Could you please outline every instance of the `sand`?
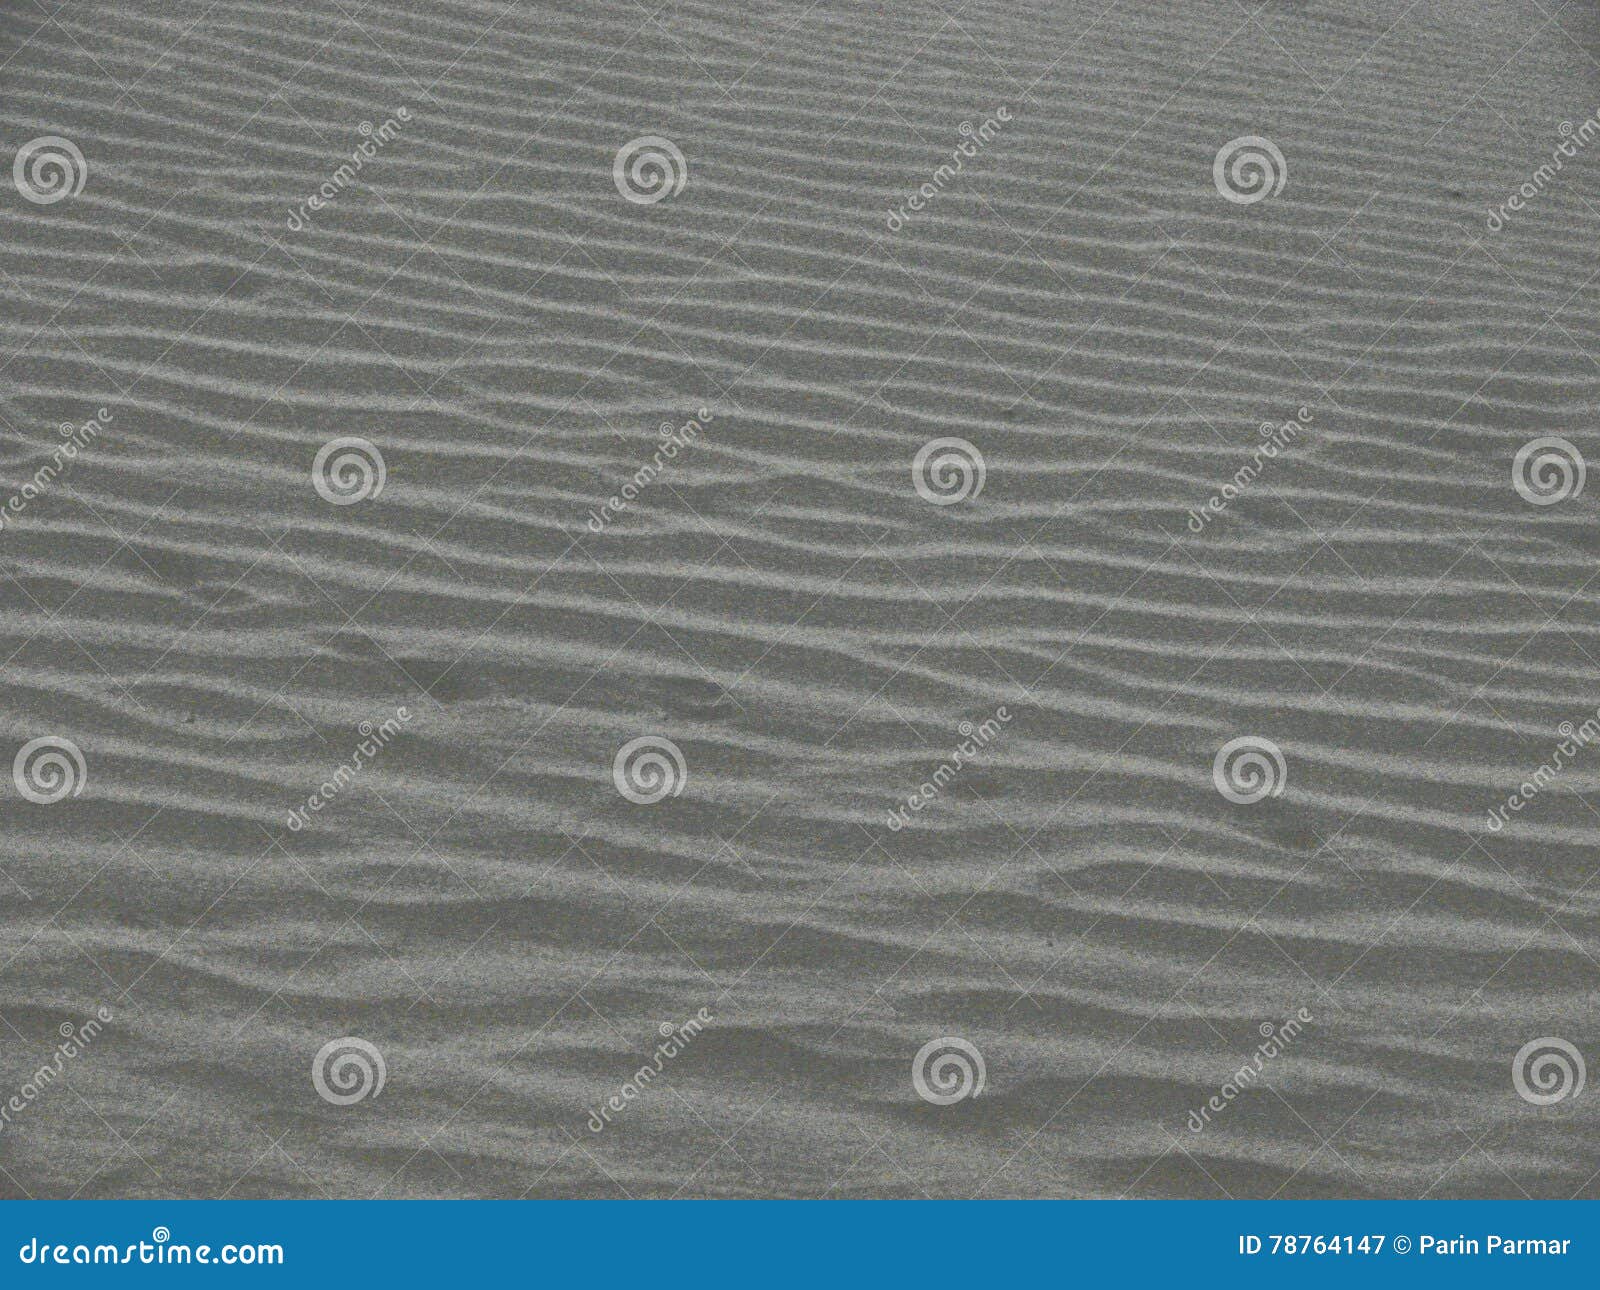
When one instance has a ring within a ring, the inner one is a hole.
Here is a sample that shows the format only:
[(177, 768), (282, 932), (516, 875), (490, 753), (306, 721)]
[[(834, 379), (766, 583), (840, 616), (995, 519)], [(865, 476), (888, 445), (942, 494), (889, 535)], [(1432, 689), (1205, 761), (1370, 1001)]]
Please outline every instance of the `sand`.
[[(68, 740), (66, 794), (0, 786), (0, 1192), (8, 1196), (1594, 1197), (1599, 1099), (1518, 1051), (1539, 1039), (1600, 1053), (1600, 752), (1580, 732), (1600, 704), (1600, 484), (1546, 506), (1513, 486), (1518, 449), (1552, 435), (1593, 456), (1600, 395), (1600, 140), (1589, 144), (1600, 26), (1585, 4), (1255, 0), (737, 4), (109, 2), (0, 18), (0, 161), (42, 136), (70, 140), (65, 192), (0, 186), (0, 772), (34, 739)], [(1220, 748), (1267, 740), (1268, 796), (1231, 801), (1212, 775)], [(661, 755), (618, 789), (617, 754), (640, 738)], [(68, 441), (76, 446), (17, 511), (4, 509)]]

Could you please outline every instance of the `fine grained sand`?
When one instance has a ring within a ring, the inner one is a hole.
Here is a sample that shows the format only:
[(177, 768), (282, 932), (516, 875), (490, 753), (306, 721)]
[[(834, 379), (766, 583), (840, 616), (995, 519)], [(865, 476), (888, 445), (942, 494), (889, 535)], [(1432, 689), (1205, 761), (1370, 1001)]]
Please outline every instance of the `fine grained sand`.
[[(47, 206), (0, 187), (0, 417), (8, 497), (48, 459), (59, 425), (111, 413), (96, 441), (0, 532), (0, 752), (55, 735), (83, 751), (82, 794), (40, 806), (0, 779), (0, 1103), (0, 1191), (31, 1196), (1594, 1196), (1599, 1096), (1533, 1106), (1513, 1087), (1512, 1056), (1541, 1037), (1598, 1054), (1600, 746), (1583, 750), (1498, 833), (1487, 818), (1600, 703), (1600, 489), (1534, 507), (1511, 486), (1516, 450), (1545, 434), (1600, 451), (1600, 140), (1572, 156), (1498, 232), (1487, 219), (1599, 105), (1600, 20), (1587, 3), (1255, 0), (746, 4), (184, 1), (7, 7), (0, 28), (3, 158), (40, 135), (69, 137), (87, 159), (83, 192)], [(377, 498), (335, 507), (311, 486), (317, 449), (347, 435), (378, 446), (388, 475)], [(623, 200), (611, 172), (619, 148), (643, 135), (668, 137), (687, 159), (683, 191), (648, 205)], [(688, 769), (681, 795), (638, 806), (612, 783), (616, 751), (642, 735), (671, 739)], [(916, 451), (942, 436), (974, 443), (987, 467), (981, 494), (933, 506), (912, 487)], [(1219, 196), (1212, 160), (1236, 137), (1268, 137), (1286, 159), (1284, 189), (1250, 205)], [(1216, 750), (1245, 735), (1283, 750), (1283, 795), (1241, 806), (1213, 786)], [(917, 1095), (912, 1058), (943, 1036), (982, 1053), (983, 1092), (943, 1107)], [(345, 1107), (317, 1095), (313, 1059), (342, 1036), (383, 1054), (383, 1090)], [(400, 705), (412, 719), (303, 829), (288, 817)], [(1186, 522), (1302, 406), (1305, 430), (1197, 535)], [(704, 431), (597, 534), (588, 520), (701, 407)], [(898, 831), (888, 816), (1003, 704), (999, 733)], [(1313, 1020), (1197, 1133), (1188, 1120), (1299, 1009)], [(288, 217), (403, 106), (410, 117), (300, 230)], [(700, 1008), (713, 1018), (632, 1098), (621, 1087)], [(33, 1075), (101, 1007), (113, 1016), (43, 1088)], [(975, 153), (896, 231), (889, 217), (972, 139)]]

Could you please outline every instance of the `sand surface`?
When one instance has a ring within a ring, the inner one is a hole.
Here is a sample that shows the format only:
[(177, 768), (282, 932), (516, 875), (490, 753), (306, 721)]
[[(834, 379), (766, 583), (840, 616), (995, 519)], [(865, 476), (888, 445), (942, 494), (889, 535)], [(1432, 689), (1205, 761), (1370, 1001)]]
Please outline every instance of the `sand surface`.
[[(0, 1193), (10, 1196), (1596, 1196), (1600, 1098), (1576, 1073), (1600, 1052), (1600, 749), (1581, 730), (1600, 704), (1600, 480), (1557, 501), (1514, 486), (1518, 450), (1550, 435), (1600, 455), (1600, 133), (1600, 15), (1559, 0), (921, 0), (773, 2), (42, 0), (0, 14)], [(1220, 748), (1268, 740), (1268, 796), (1234, 802), (1213, 776)], [(69, 140), (64, 192), (13, 158), (48, 137)], [(323, 446), (350, 438), (379, 481), (316, 467)], [(636, 739), (672, 745), (636, 782), (613, 771)], [(35, 739), (52, 739), (63, 761), (4, 774)], [(1272, 173), (1216, 169), (1234, 141)], [(913, 1062), (936, 1039), (955, 1064)]]

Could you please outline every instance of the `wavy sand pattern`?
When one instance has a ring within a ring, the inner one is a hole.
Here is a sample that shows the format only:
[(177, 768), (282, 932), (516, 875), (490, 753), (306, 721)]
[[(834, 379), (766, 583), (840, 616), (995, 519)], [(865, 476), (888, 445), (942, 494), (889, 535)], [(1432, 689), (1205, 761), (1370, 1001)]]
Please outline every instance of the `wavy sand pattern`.
[[(79, 789), (0, 793), (0, 1192), (36, 1196), (1595, 1196), (1598, 1096), (1546, 1065), (1568, 1095), (1543, 1106), (1518, 1094), (1512, 1057), (1537, 1038), (1600, 1054), (1600, 751), (1580, 729), (1600, 704), (1600, 485), (1539, 505), (1512, 486), (1517, 450), (1546, 435), (1600, 452), (1600, 137), (1600, 17), (1582, 2), (1271, 0), (815, 3), (188, 0), (45, 5), (0, 19), (2, 159), (52, 135), (82, 152), (82, 191), (25, 193), (45, 173), (0, 174), (0, 753), (52, 736), (80, 750), (54, 767)], [(1279, 794), (1233, 802), (1212, 781), (1217, 750), (1247, 735), (1282, 751)], [(919, 1093), (912, 1058), (947, 1037), (982, 1057), (982, 1092), (947, 1102), (938, 1065)], [(351, 437), (382, 457), (382, 490), (352, 474), (312, 487), (319, 448)], [(618, 792), (612, 760), (641, 736), (671, 741), (662, 782)], [(624, 197), (612, 161), (640, 136), (670, 140), (682, 170), (621, 172), (655, 201)], [(1212, 173), (1220, 149), (1243, 137), (1274, 174), (1225, 198)], [(932, 439), (970, 443), (984, 468), (971, 478), (911, 465)]]

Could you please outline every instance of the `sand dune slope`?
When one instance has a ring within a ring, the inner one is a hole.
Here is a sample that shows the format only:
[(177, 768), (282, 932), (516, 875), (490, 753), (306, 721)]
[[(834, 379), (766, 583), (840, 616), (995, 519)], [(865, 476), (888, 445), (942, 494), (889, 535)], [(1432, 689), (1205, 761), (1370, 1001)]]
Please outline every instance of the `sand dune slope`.
[(181, 1), (12, 10), (0, 23), (0, 299), (0, 1096), (0, 1193), (39, 1196), (1595, 1196), (1600, 1097), (1576, 1090), (1577, 1063), (1600, 1054), (1600, 727), (1600, 482), (1578, 487), (1600, 423), (1600, 21), (1585, 4), (1332, 0), (791, 3)]

